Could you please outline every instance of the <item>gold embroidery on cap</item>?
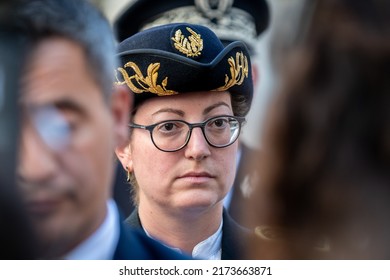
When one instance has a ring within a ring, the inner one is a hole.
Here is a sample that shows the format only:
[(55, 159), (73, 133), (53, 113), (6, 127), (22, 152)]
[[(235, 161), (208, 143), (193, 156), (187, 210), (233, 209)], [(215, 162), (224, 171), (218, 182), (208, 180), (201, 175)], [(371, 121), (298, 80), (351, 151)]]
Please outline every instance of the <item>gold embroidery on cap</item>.
[[(139, 94), (144, 92), (148, 92), (156, 94), (159, 96), (173, 95), (179, 93), (172, 90), (167, 90), (166, 88), (168, 80), (167, 76), (161, 83), (161, 85), (157, 85), (158, 74), (158, 70), (160, 67), (160, 63), (152, 63), (148, 66), (147, 71), (147, 75), (145, 78), (137, 65), (133, 62), (129, 62), (124, 65), (124, 68), (120, 67), (116, 70), (122, 74), (124, 81), (120, 81), (117, 76), (117, 71), (116, 74), (116, 80), (115, 84), (120, 85), (126, 84), (133, 92)], [(123, 69), (129, 67), (130, 67), (134, 70), (135, 74), (131, 76), (129, 76), (125, 69)]]
[(247, 57), (242, 53), (244, 52), (237, 52), (236, 55), (236, 60), (232, 57), (228, 58), (228, 62), (230, 66), (230, 69), (231, 79), (226, 73), (225, 78), (225, 85), (218, 88), (213, 91), (224, 91), (228, 89), (233, 86), (242, 84), (245, 78), (248, 78), (248, 61)]
[(203, 50), (203, 39), (202, 39), (200, 34), (198, 34), (188, 27), (185, 28), (193, 35), (191, 35), (187, 38), (183, 35), (181, 30), (179, 28), (175, 33), (175, 37), (171, 37), (171, 39), (175, 42), (174, 45), (177, 50), (184, 54), (188, 57), (195, 57), (200, 55), (202, 50)]

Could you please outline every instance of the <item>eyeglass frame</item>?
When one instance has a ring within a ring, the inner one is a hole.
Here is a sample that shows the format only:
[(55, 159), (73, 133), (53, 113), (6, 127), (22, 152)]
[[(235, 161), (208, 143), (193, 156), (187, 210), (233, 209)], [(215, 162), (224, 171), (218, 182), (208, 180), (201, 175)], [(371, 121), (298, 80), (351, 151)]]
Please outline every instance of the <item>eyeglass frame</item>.
[[(150, 125), (144, 126), (146, 125), (141, 125), (134, 123), (127, 124), (131, 128), (136, 128), (143, 129), (149, 131), (150, 136), (152, 142), (157, 149), (164, 152), (176, 152), (182, 149), (188, 145), (190, 139), (192, 134), (192, 130), (197, 127), (201, 128), (202, 133), (206, 141), (211, 147), (218, 148), (224, 148), (229, 146), (236, 142), (240, 134), (242, 125), (246, 122), (246, 118), (237, 116), (225, 115), (220, 115), (209, 118), (202, 122), (198, 123), (190, 123), (184, 120), (172, 119), (163, 121)], [(186, 124), (189, 128), (189, 132), (183, 145), (177, 149), (173, 150), (165, 150), (158, 147), (153, 138), (153, 131), (155, 127), (166, 122), (181, 122)], [(224, 117), (231, 118), (235, 119), (238, 123), (238, 127), (239, 131), (238, 131), (236, 139), (230, 143), (226, 145), (221, 146), (217, 146), (211, 143), (206, 136), (205, 127), (208, 122), (214, 119), (222, 118)]]

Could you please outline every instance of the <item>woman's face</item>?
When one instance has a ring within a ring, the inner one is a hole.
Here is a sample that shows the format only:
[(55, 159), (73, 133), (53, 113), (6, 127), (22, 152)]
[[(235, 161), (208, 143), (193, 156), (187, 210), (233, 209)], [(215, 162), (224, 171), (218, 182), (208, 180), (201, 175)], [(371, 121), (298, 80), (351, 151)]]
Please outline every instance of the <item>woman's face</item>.
[[(223, 199), (233, 183), (235, 174), (236, 156), (238, 141), (225, 148), (214, 148), (207, 143), (200, 128), (194, 128), (188, 143), (183, 149), (175, 152), (165, 152), (157, 149), (151, 140), (149, 131), (142, 129), (133, 129), (127, 156), (127, 167), (135, 176), (139, 186), (139, 205), (147, 204), (153, 207), (163, 207), (174, 211), (204, 209), (213, 207)], [(233, 115), (230, 96), (229, 92), (217, 93), (194, 92), (170, 97), (152, 98), (140, 105), (133, 119), (134, 123), (148, 126), (165, 120), (183, 120), (190, 123), (197, 123), (202, 122), (212, 117), (223, 115)]]

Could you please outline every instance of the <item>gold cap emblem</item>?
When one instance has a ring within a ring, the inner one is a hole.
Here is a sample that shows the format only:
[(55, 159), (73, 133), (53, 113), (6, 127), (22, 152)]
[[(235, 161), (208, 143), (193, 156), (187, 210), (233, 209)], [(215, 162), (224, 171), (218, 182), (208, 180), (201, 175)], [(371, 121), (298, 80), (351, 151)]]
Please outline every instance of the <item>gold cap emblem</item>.
[(200, 55), (201, 55), (201, 51), (203, 50), (203, 39), (202, 39), (200, 34), (198, 34), (190, 28), (186, 27), (187, 31), (191, 33), (193, 35), (190, 35), (187, 39), (183, 34), (182, 32), (179, 28), (175, 33), (175, 37), (171, 37), (171, 38), (174, 42), (174, 47), (179, 51), (184, 54), (188, 57), (196, 57)]

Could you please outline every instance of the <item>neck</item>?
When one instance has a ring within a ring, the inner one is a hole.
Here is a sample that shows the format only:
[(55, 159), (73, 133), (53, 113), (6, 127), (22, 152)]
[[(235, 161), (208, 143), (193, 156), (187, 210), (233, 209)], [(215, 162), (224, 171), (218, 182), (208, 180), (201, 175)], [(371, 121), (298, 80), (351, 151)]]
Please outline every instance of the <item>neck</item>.
[(188, 254), (192, 254), (193, 249), (197, 244), (206, 239), (216, 232), (218, 229), (222, 220), (223, 203), (221, 202), (211, 208), (199, 210), (192, 210), (184, 211), (181, 209), (177, 211), (166, 211), (166, 209), (151, 209), (145, 204), (139, 204), (139, 215), (143, 228), (153, 237), (159, 240), (170, 247), (178, 248), (182, 251)]

